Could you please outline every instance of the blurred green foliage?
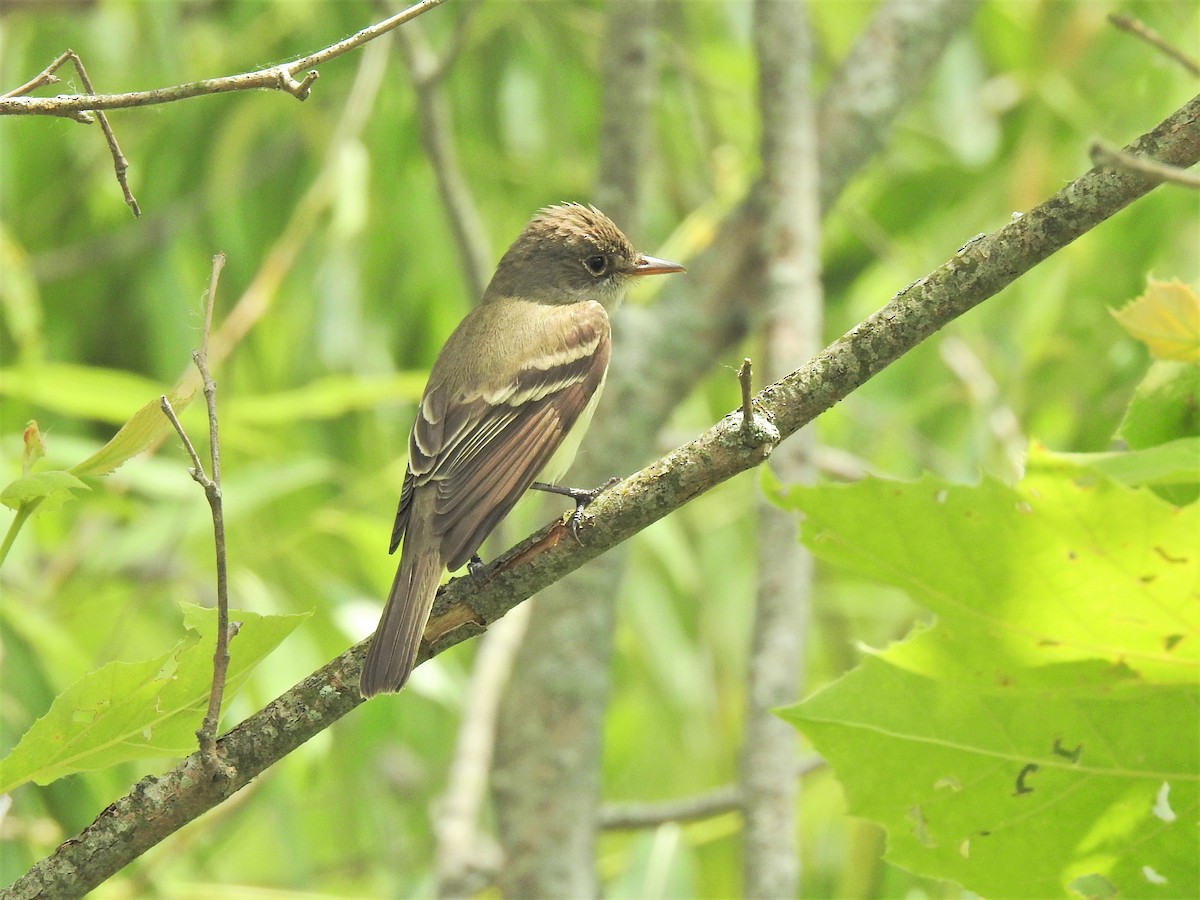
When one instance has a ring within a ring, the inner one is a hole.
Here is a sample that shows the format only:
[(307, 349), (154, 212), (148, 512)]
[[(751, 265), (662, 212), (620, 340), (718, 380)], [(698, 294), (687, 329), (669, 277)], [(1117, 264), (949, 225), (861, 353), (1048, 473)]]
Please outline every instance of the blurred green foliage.
[[(226, 713), (231, 724), (370, 631), (393, 570), (386, 549), (414, 399), (441, 341), (472, 302), (421, 141), (415, 101), (400, 54), (382, 43), (327, 64), (306, 103), (278, 93), (231, 94), (111, 114), (144, 216), (135, 222), (123, 204), (99, 130), (52, 118), (0, 118), (0, 484), (21, 475), (22, 429), (35, 417), (46, 437), (45, 469), (67, 469), (97, 451), (130, 416), (189, 372), (213, 253), (227, 253), (215, 320), (254, 300), (257, 318), (218, 368), (232, 605), (265, 614), (310, 612), (312, 617), (256, 669)], [(1105, 22), (1107, 3), (1001, 0), (984, 4), (970, 33), (951, 43), (933, 84), (828, 218), (824, 247), (828, 337), (839, 334), (979, 232), (993, 230), (1088, 167), (1085, 148), (1094, 136), (1119, 145), (1152, 127), (1196, 89), (1176, 64)], [(1148, 274), (1198, 283), (1195, 195), (1161, 187), (894, 365), (820, 421), (821, 442), (876, 472), (907, 478), (928, 470), (953, 483), (1016, 474), (1028, 435), (1061, 452), (1105, 451), (1148, 364), (1145, 350), (1121, 331), (1108, 313), (1142, 291)], [(308, 744), (225, 805), (134, 864), (99, 895), (213, 896), (217, 885), (255, 885), (335, 894), (389, 896), (429, 892), (432, 882), (430, 810), (443, 788), (473, 649), (467, 644), (422, 667), (402, 700), (369, 704)], [(210, 516), (174, 440), (99, 480), (81, 500), (31, 519), (0, 574), (0, 754), (78, 677), (109, 662), (156, 658), (182, 638), (178, 603), (210, 603), (214, 595)], [(605, 796), (623, 800), (685, 796), (734, 778), (753, 587), (755, 475), (739, 477), (638, 537), (623, 590), (614, 695), (606, 727)], [(604, 8), (601, 3), (480, 2), (446, 83), (462, 165), (498, 255), (535, 208), (562, 199), (587, 200), (596, 171)], [(12, 8), (0, 22), (0, 89), (20, 85), (69, 46), (80, 54), (98, 91), (140, 90), (254, 68), (313, 51), (382, 17), (376, 2), (113, 0)], [(660, 38), (663, 79), (647, 220), (633, 239), (653, 250), (694, 210), (726, 207), (756, 175), (755, 69), (745, 2), (666, 2)], [(735, 896), (739, 890), (738, 819), (732, 815), (652, 833), (604, 835), (599, 867), (614, 896)], [(879, 832), (848, 818), (833, 775), (821, 770), (803, 781), (801, 836), (805, 896), (958, 896), (957, 890), (882, 864)], [(807, 661), (807, 690), (829, 683), (858, 660), (857, 644), (884, 646), (923, 614), (900, 591), (822, 568)], [(165, 760), (117, 767), (16, 791), (0, 840), (0, 882), (7, 883)], [(736, 361), (757, 351), (753, 341), (729, 354), (681, 406), (662, 439), (666, 449), (737, 404)], [(871, 4), (813, 3), (822, 84), (871, 13)], [(1172, 38), (1198, 33), (1196, 4), (1174, 0), (1123, 6)], [(418, 20), (435, 47), (445, 47), (472, 5), (453, 1)], [(206, 430), (197, 403), (182, 418), (197, 443)], [(383, 81), (372, 97), (369, 74), (377, 64)]]

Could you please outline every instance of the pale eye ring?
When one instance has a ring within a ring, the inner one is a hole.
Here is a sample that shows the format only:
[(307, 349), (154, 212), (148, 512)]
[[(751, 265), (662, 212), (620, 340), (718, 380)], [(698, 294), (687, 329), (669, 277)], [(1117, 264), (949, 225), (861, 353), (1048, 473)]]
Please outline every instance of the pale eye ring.
[(584, 265), (590, 274), (596, 277), (602, 276), (608, 271), (609, 265), (609, 261), (607, 256), (601, 254), (597, 254), (589, 257), (584, 260)]

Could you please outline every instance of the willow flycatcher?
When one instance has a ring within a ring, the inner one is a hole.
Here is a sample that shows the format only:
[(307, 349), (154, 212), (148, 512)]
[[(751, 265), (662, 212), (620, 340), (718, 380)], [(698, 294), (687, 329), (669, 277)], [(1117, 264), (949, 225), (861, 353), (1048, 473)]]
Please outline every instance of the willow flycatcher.
[(593, 207), (568, 203), (549, 207), (535, 215), (501, 259), (481, 301), (453, 331), (433, 365), (408, 442), (408, 465), (391, 539), (392, 553), (404, 538), (400, 563), (361, 674), (362, 696), (401, 690), (412, 671), (443, 569), (455, 570), (474, 558), (484, 539), (536, 480), (555, 484), (569, 467), (599, 399), (610, 357), (611, 333), (608, 312), (619, 304), (632, 277), (685, 271), (678, 264), (640, 254), (610, 219)]

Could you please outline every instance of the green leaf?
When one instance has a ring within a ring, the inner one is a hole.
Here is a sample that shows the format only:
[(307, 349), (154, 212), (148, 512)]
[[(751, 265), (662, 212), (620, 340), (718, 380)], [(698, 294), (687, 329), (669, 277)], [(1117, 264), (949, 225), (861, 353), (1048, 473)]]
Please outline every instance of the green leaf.
[[(216, 630), (216, 611), (183, 603), (184, 621), (189, 633), (174, 648), (158, 657), (134, 663), (112, 662), (83, 677), (56, 698), (47, 713), (30, 728), (9, 755), (0, 762), (0, 795), (30, 780), (42, 785), (74, 773), (99, 769), (138, 758), (187, 755), (196, 748), (195, 732), (206, 713), (212, 675), (212, 656)], [(224, 698), (227, 705), (255, 665), (305, 619), (308, 615), (264, 616), (242, 611), (230, 611), (230, 620), (241, 622), (240, 630), (230, 642), (230, 661)]]
[(71, 490), (89, 490), (88, 486), (72, 473), (60, 470), (40, 472), (18, 478), (6, 486), (0, 494), (0, 503), (16, 511), (21, 505), (36, 501), (50, 500), (51, 502), (69, 497)]
[(1167, 879), (1161, 896), (1183, 897), (1200, 895), (1195, 856), (1200, 795), (1200, 743), (1192, 739), (1200, 713), (1200, 692), (1195, 685), (1147, 685), (1120, 671), (1078, 663), (1051, 665), (1044, 688), (987, 687), (913, 673), (880, 657), (868, 657), (862, 666), (812, 698), (781, 714), (804, 732), (836, 772), (845, 789), (851, 813), (881, 822), (888, 829), (888, 859), (915, 872), (956, 881), (984, 897), (1060, 897), (1074, 879), (1099, 876), (1116, 886), (1119, 896), (1147, 896), (1154, 877)]
[(1140, 450), (1093, 453), (1060, 453), (1038, 448), (1030, 452), (1027, 467), (1051, 470), (1060, 466), (1066, 469), (1089, 469), (1113, 480), (1129, 486), (1194, 484), (1200, 481), (1200, 437), (1179, 439)]
[[(160, 396), (140, 408), (118, 431), (111, 439), (94, 454), (71, 468), (74, 474), (84, 476), (98, 476), (110, 474), (131, 458), (149, 448), (175, 430), (163, 410)], [(183, 396), (172, 392), (166, 395), (176, 413), (180, 413), (190, 402), (192, 395)]]
[(871, 479), (848, 486), (792, 487), (785, 496), (805, 513), (804, 542), (820, 558), (905, 590), (914, 600), (940, 615), (937, 637), (909, 641), (908, 667), (928, 672), (954, 670), (957, 676), (992, 685), (1013, 676), (1013, 668), (1095, 658), (1126, 664), (1145, 677), (1161, 681), (1193, 681), (1200, 675), (1200, 611), (1192, 596), (1200, 577), (1200, 557), (1195, 538), (1200, 532), (1200, 507), (1177, 509), (1146, 490), (1133, 490), (1102, 479), (1083, 485), (1061, 475), (1032, 474), (1015, 489), (989, 480), (976, 487), (953, 486), (931, 478), (910, 484)]
[(805, 511), (804, 540), (816, 556), (859, 574), (900, 587), (938, 616), (815, 696), (782, 713), (804, 731), (837, 772), (855, 814), (875, 819), (888, 828), (888, 859), (921, 874), (958, 881), (972, 891), (992, 896), (1048, 896), (1109, 882), (1121, 896), (1138, 896), (1163, 877), (1173, 897), (1200, 893), (1193, 852), (1200, 839), (1200, 743), (1186, 737), (1200, 720), (1200, 611), (1195, 603), (1200, 576), (1200, 511), (1172, 507), (1147, 490), (1133, 490), (1097, 477), (1084, 483), (1061, 470), (1034, 470), (1017, 488), (986, 481), (977, 487), (954, 486), (929, 478), (906, 484), (870, 480), (849, 486), (790, 488), (782, 500)]
[(1117, 434), (1132, 448), (1141, 449), (1166, 443), (1181, 438), (1200, 436), (1200, 367), (1188, 363), (1157, 361), (1150, 366), (1146, 376), (1137, 388)]

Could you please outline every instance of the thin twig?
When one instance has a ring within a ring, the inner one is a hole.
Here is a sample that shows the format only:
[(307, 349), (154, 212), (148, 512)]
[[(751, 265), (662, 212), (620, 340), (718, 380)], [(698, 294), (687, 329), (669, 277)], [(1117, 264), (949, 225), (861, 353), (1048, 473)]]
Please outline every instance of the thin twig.
[(1162, 36), (1139, 20), (1130, 16), (1111, 12), (1108, 16), (1110, 23), (1124, 31), (1142, 39), (1182, 65), (1194, 76), (1200, 77), (1200, 63), (1166, 41)]
[[(115, 175), (126, 203), (136, 218), (140, 218), (140, 206), (131, 191), (127, 181), (128, 161), (121, 150), (107, 117), (103, 111), (95, 109), (95, 114), (107, 143), (113, 160)], [(95, 91), (80, 57), (73, 50), (69, 49), (62, 55), (73, 62), (87, 95), (94, 95)]]
[(199, 456), (165, 395), (160, 400), (162, 408), (175, 429), (192, 461), (191, 476), (204, 490), (212, 514), (215, 546), (217, 593), (217, 630), (213, 660), (213, 678), (207, 711), (200, 729), (196, 732), (200, 747), (200, 755), (209, 771), (229, 778), (235, 774), (221, 761), (216, 748), (216, 738), (229, 659), (228, 644), (230, 637), (225, 529), (220, 481), (220, 462), (218, 421), (216, 407), (216, 387), (208, 368), (207, 353), (218, 281), (226, 259), (224, 253), (214, 255), (206, 301), (204, 325), (200, 350), (193, 351), (193, 360), (201, 376), (208, 412), (212, 477), (206, 476)]
[[(95, 118), (88, 112), (78, 110), (61, 113), (62, 116), (89, 125), (98, 118), (113, 160), (115, 174), (126, 203), (136, 218), (140, 216), (140, 206), (130, 190), (127, 179), (128, 161), (121, 150), (114, 133), (104, 113), (97, 109)], [(54, 73), (68, 61), (72, 62), (88, 95), (94, 95), (94, 90), (80, 57), (73, 50), (67, 49), (39, 74), (23, 85), (5, 94), (0, 95), (0, 99), (21, 97), (41, 86), (58, 83), (62, 81)]]
[[(66, 51), (58, 56), (54, 61), (37, 75), (24, 84), (10, 91), (0, 94), (0, 99), (24, 96), (43, 86), (61, 83), (61, 79), (53, 73), (70, 58), (71, 51)], [(65, 118), (69, 118), (83, 124), (90, 124), (96, 120), (89, 113), (82, 111), (75, 111), (63, 114)]]
[(753, 390), (752, 385), (753, 379), (751, 358), (745, 357), (738, 371), (738, 378), (741, 390), (742, 428), (745, 433), (749, 433), (753, 427), (754, 414), (752, 400)]
[(1093, 164), (1100, 168), (1121, 169), (1194, 189), (1200, 189), (1200, 176), (1187, 170), (1106, 146), (1097, 140), (1089, 149), (1089, 154)]
[(207, 294), (201, 348), (193, 353), (193, 359), (201, 375), (208, 413), (212, 477), (203, 486), (212, 512), (215, 545), (217, 592), (217, 631), (213, 661), (213, 680), (208, 709), (201, 728), (197, 733), (202, 752), (214, 772), (221, 765), (216, 752), (216, 738), (229, 658), (228, 650), (229, 630), (226, 546), (221, 488), (220, 451), (218, 421), (216, 405), (216, 387), (208, 367), (208, 347), (218, 282), (226, 259), (224, 253), (218, 252), (213, 259), (209, 288)]
[(164, 413), (175, 429), (185, 449), (192, 461), (192, 467), (188, 473), (200, 483), (204, 484), (195, 473), (199, 473), (201, 478), (204, 478), (201, 462), (195, 449), (181, 423), (172, 405), (165, 394), (160, 399), (160, 405)]
[[(361, 30), (352, 36), (292, 62), (244, 73), (208, 79), (145, 91), (115, 94), (67, 95), (50, 98), (16, 97), (0, 97), (0, 115), (60, 115), (73, 111), (130, 108), (173, 102), (194, 97), (239, 91), (266, 89), (285, 91), (300, 100), (306, 99), (318, 74), (313, 68), (351, 51), (441, 4), (447, 0), (422, 0), (402, 12)], [(305, 69), (309, 69), (298, 81), (297, 77)]]

